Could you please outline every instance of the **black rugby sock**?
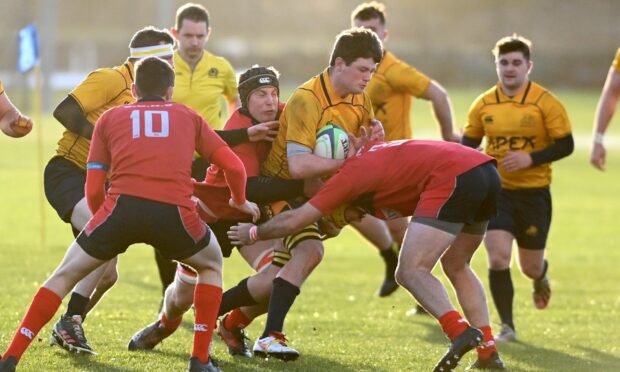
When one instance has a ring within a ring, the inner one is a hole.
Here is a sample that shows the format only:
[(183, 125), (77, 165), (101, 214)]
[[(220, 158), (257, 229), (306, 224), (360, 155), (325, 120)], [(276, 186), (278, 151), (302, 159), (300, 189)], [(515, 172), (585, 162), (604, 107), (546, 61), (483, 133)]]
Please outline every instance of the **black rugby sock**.
[(386, 278), (394, 279), (395, 273), (396, 268), (398, 263), (397, 249), (398, 247), (397, 243), (393, 243), (389, 249), (379, 251), (381, 256), (385, 263), (386, 274)]
[(256, 304), (256, 302), (251, 295), (249, 291), (247, 286), (247, 282), (249, 278), (243, 278), (236, 286), (231, 288), (223, 293), (219, 311), (218, 317), (222, 315), (227, 313), (232, 310), (244, 306), (250, 306)]
[(155, 249), (155, 258), (161, 283), (162, 283), (162, 294), (164, 295), (167, 287), (174, 281), (176, 273), (177, 263), (169, 258), (165, 258)]
[(489, 284), (494, 303), (499, 314), (502, 323), (510, 326), (513, 330), (515, 329), (513, 319), (513, 307), (514, 289), (510, 269), (506, 269), (504, 270), (489, 270)]
[(85, 314), (86, 308), (90, 299), (89, 297), (85, 297), (81, 295), (76, 292), (72, 292), (65, 315), (70, 316), (77, 315), (81, 316), (83, 321), (85, 318)]
[(273, 280), (273, 287), (268, 310), (268, 315), (264, 331), (261, 338), (267, 337), (270, 332), (282, 332), (283, 328), (283, 324), (286, 316), (300, 292), (300, 288), (285, 280), (278, 277)]

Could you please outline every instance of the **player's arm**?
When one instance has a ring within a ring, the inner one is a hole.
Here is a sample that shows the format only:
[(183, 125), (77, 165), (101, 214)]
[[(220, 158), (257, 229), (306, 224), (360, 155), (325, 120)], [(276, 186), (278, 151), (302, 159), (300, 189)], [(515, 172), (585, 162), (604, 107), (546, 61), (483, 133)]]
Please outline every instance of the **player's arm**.
[(294, 179), (298, 179), (317, 178), (330, 175), (336, 172), (345, 161), (321, 157), (314, 155), (312, 149), (297, 143), (289, 142), (287, 145), (287, 153), (289, 169), (289, 172)]
[(464, 135), (461, 138), (460, 142), (462, 145), (476, 149), (479, 147), (482, 141), (482, 138), (474, 138)]
[(454, 132), (453, 111), (449, 97), (445, 89), (440, 84), (433, 80), (431, 80), (428, 87), (421, 97), (422, 98), (430, 101), (431, 103), (433, 113), (440, 127), (441, 133), (443, 140), (453, 142), (460, 142), (460, 135)]
[(210, 162), (216, 165), (223, 170), (226, 180), (231, 192), (231, 196), (230, 205), (248, 214), (252, 215), (254, 222), (261, 216), (257, 206), (253, 203), (247, 201), (245, 192), (246, 184), (246, 174), (245, 169), (241, 161), (228, 146), (220, 146), (211, 154)]
[(103, 203), (106, 195), (105, 184), (107, 172), (109, 168), (108, 166), (102, 163), (94, 162), (89, 162), (87, 165), (87, 169), (85, 189), (85, 193), (87, 204), (92, 214), (95, 214)]
[(256, 142), (264, 140), (269, 141), (273, 141), (273, 140), (277, 134), (279, 123), (277, 120), (268, 122), (256, 124), (248, 128), (231, 129), (223, 130), (214, 130), (230, 147), (233, 147), (248, 142)]
[(246, 245), (251, 244), (258, 240), (265, 240), (288, 236), (298, 231), (304, 227), (319, 220), (322, 214), (319, 210), (308, 203), (307, 203), (296, 209), (280, 213), (265, 223), (258, 226), (251, 224), (240, 224), (231, 227), (228, 233), (229, 238), (234, 245)]
[(468, 120), (463, 131), (460, 142), (463, 145), (476, 149), (478, 149), (482, 141), (485, 134), (484, 128), (480, 116), (480, 111), (484, 103), (481, 96), (474, 101), (471, 106), (468, 113)]
[(84, 138), (91, 139), (93, 134), (94, 127), (87, 119), (80, 105), (73, 96), (69, 95), (56, 107), (52, 115), (68, 130)]
[(247, 178), (246, 195), (247, 199), (259, 204), (263, 204), (270, 203), (281, 200), (287, 200), (304, 195), (304, 180), (288, 180), (275, 177), (260, 176)]
[(563, 158), (571, 154), (574, 150), (574, 139), (572, 134), (567, 135), (567, 136), (560, 138), (554, 140), (554, 143), (542, 150), (533, 152), (529, 154), (532, 160), (532, 166), (555, 161)]
[(601, 170), (604, 170), (606, 155), (606, 150), (603, 141), (604, 135), (614, 115), (620, 96), (620, 74), (613, 65), (609, 71), (608, 75), (599, 100), (594, 120), (593, 143), (590, 161), (593, 166)]
[[(105, 182), (111, 158), (104, 139), (104, 126), (100, 125), (94, 134), (92, 139), (86, 168), (87, 170), (86, 174), (85, 195), (88, 206), (93, 216), (104, 202), (106, 194)], [(103, 115), (100, 119), (100, 123), (104, 119)]]
[(20, 112), (12, 103), (5, 92), (2, 92), (2, 88), (0, 88), (0, 130), (8, 136), (16, 138), (22, 137), (29, 133), (32, 129), (33, 124), (30, 118), (21, 114)]

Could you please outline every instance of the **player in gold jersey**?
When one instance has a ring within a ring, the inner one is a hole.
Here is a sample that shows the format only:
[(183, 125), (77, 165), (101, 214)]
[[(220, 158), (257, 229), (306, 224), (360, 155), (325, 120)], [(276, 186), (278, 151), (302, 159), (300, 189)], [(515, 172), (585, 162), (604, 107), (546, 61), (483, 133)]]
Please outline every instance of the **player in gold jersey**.
[[(177, 41), (178, 49), (174, 53), (175, 87), (173, 101), (185, 104), (198, 112), (213, 129), (221, 129), (228, 115), (222, 113), (222, 97), (227, 103), (229, 113), (234, 112), (240, 105), (236, 80), (236, 75), (232, 66), (225, 58), (213, 54), (204, 49), (212, 29), (209, 25), (209, 13), (202, 5), (188, 3), (177, 9), (175, 27), (170, 30)], [(192, 167), (192, 177), (200, 181), (204, 179), (208, 163), (197, 157)]]
[(490, 221), (484, 241), (488, 253), (490, 290), (502, 322), (502, 329), (497, 337), (496, 341), (512, 341), (516, 339), (516, 335), (512, 312), (514, 292), (510, 271), (513, 239), (517, 242), (520, 268), (522, 273), (533, 281), (533, 302), (538, 309), (544, 309), (549, 303), (551, 291), (547, 273), (548, 263), (545, 257), (546, 242), (551, 220), (551, 196), (549, 187), (551, 182), (551, 163), (571, 154), (574, 147), (571, 124), (566, 112), (559, 100), (543, 87), (528, 79), (533, 64), (530, 58), (530, 41), (520, 36), (513, 35), (499, 40), (493, 50), (499, 82), (476, 99), (471, 107), (462, 143), (471, 147), (478, 147), (483, 137), (486, 138), (485, 152), (497, 159), (502, 183), (502, 193), (498, 203), (498, 215)]
[[(280, 129), (262, 169), (265, 175), (287, 179), (310, 179), (332, 175), (344, 161), (318, 157), (313, 154), (317, 130), (330, 123), (337, 125), (352, 133), (358, 133), (361, 127), (371, 127), (375, 137), (384, 137), (381, 124), (375, 121), (370, 100), (364, 91), (382, 55), (381, 42), (373, 32), (363, 29), (349, 29), (338, 35), (330, 59), (330, 64), (325, 70), (296, 89), (290, 98), (280, 118)], [(309, 225), (295, 235), (285, 238), (285, 244), (291, 254), (291, 258), (282, 268), (273, 280), (266, 324), (263, 333), (254, 345), (253, 352), (259, 356), (270, 356), (285, 360), (294, 360), (300, 355), (296, 350), (288, 346), (283, 331), (285, 317), (300, 292), (300, 287), (323, 258), (323, 246), (317, 225)]]
[(606, 150), (603, 141), (605, 133), (611, 121), (616, 109), (617, 104), (620, 98), (620, 48), (618, 48), (614, 59), (608, 73), (597, 108), (594, 121), (594, 136), (592, 149), (590, 159), (591, 164), (599, 170), (605, 170)]
[(33, 124), (31, 119), (23, 114), (13, 105), (5, 91), (1, 80), (0, 83), (0, 130), (8, 136), (16, 138), (22, 137), (28, 134), (32, 129)]
[[(412, 96), (430, 101), (434, 115), (440, 127), (442, 138), (447, 141), (460, 142), (460, 135), (454, 132), (453, 112), (449, 98), (445, 90), (441, 85), (413, 67), (400, 60), (392, 53), (386, 50), (381, 61), (366, 90), (371, 99), (376, 117), (384, 125), (386, 141), (411, 139), (412, 135), (410, 120), (410, 111), (412, 103)], [(363, 220), (352, 224), (358, 231), (378, 248), (386, 264), (385, 278), (378, 292), (380, 297), (388, 296), (398, 288), (394, 275), (397, 260), (396, 255), (403, 240), (408, 224), (408, 218), (401, 218), (385, 221), (378, 220), (372, 216), (366, 216)], [(358, 5), (351, 14), (351, 26), (372, 29), (385, 45), (389, 34), (386, 24), (386, 12), (384, 4), (373, 1)], [(419, 306), (417, 312), (424, 312)]]
[[(169, 32), (151, 27), (146, 27), (136, 33), (129, 42), (130, 56), (126, 62), (119, 66), (99, 69), (92, 72), (55, 108), (54, 116), (66, 129), (58, 144), (56, 154), (48, 163), (45, 169), (44, 179), (45, 195), (62, 220), (70, 224), (76, 237), (92, 216), (86, 202), (84, 191), (86, 176), (86, 163), (95, 122), (104, 112), (113, 107), (136, 102), (130, 90), (134, 80), (134, 64), (140, 59), (151, 56), (161, 57), (172, 63), (173, 39)], [(86, 313), (117, 280), (116, 263), (115, 259), (98, 269), (79, 282), (72, 294), (66, 312), (55, 326), (52, 333), (52, 341), (70, 351), (93, 352), (85, 337), (81, 324)]]

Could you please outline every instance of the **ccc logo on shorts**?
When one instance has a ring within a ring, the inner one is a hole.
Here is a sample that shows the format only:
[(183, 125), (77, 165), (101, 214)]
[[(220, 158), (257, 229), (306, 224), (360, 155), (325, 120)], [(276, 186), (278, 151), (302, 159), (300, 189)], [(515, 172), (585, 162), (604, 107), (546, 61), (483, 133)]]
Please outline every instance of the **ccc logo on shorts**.
[(532, 225), (530, 225), (526, 230), (526, 234), (529, 236), (536, 236), (538, 232), (538, 228), (536, 226)]

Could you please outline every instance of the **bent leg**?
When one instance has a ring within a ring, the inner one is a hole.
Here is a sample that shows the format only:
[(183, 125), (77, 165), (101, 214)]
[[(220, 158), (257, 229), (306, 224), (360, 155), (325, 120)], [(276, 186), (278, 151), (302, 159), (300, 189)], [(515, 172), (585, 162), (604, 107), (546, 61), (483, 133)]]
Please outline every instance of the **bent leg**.
[(396, 272), (396, 278), (399, 284), (407, 289), (422, 306), (438, 319), (444, 314), (455, 309), (450, 302), (448, 295), (444, 286), (431, 272), (441, 256), (455, 239), (454, 235), (436, 228), (413, 221), (409, 226), (401, 249), (398, 266)]
[(212, 235), (208, 245), (197, 253), (180, 261), (194, 268), (198, 274), (198, 278), (194, 293), (194, 305), (195, 313), (194, 336), (192, 358), (197, 358), (201, 363), (205, 364), (209, 362), (209, 349), (216, 323), (217, 316), (220, 305), (222, 294), (222, 256), (220, 247), (215, 237)]
[(470, 262), (474, 253), (482, 241), (482, 235), (477, 235), (464, 233), (460, 233), (441, 259), (442, 267), (444, 272), (450, 281), (455, 291), (457, 298), (466, 318), (474, 327), (479, 328), (490, 324), (484, 288), (481, 282), (470, 266)]
[(6, 360), (9, 357), (14, 357), (18, 362), (21, 357), (29, 345), (34, 339), (42, 327), (50, 321), (60, 306), (63, 297), (74, 287), (76, 283), (91, 271), (95, 269), (105, 262), (89, 256), (76, 242), (73, 242), (59, 266), (39, 290), (35, 296), (26, 314), (13, 338), (11, 343), (4, 355), (2, 360)]
[(493, 301), (500, 317), (501, 323), (507, 325), (511, 330), (515, 330), (513, 314), (514, 288), (510, 270), (512, 251), (512, 246), (514, 238), (510, 232), (500, 229), (487, 231), (484, 242), (488, 254), (489, 274), (489, 285)]

